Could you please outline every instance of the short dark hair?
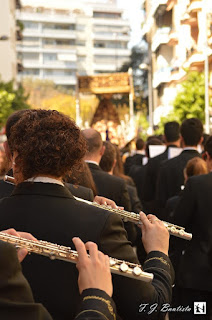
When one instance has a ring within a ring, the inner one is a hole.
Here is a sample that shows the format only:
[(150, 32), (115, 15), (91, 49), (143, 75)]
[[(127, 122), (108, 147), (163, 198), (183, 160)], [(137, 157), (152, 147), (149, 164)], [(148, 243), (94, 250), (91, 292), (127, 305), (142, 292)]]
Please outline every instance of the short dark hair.
[(8, 141), (11, 152), (17, 151), (18, 155), (16, 161), (20, 168), (25, 180), (32, 177), (42, 174), (51, 175), (57, 177), (63, 177), (67, 174), (71, 174), (72, 168), (79, 166), (80, 160), (84, 157), (86, 150), (86, 144), (80, 129), (76, 126), (75, 122), (65, 115), (54, 110), (27, 110), (15, 124), (11, 127)]
[(206, 142), (205, 147), (205, 152), (206, 150), (212, 159), (212, 136), (209, 136)]
[(116, 151), (114, 145), (108, 141), (106, 141), (102, 143), (105, 147), (105, 151), (101, 159), (100, 164), (99, 164), (102, 169), (103, 170), (107, 172), (111, 171), (113, 165), (116, 158)]
[(97, 131), (91, 128), (90, 129), (86, 129), (82, 130), (82, 133), (86, 141), (87, 145), (87, 151), (92, 154), (94, 154), (102, 147), (103, 143), (101, 136), (101, 134)]
[(144, 148), (145, 144), (144, 140), (141, 138), (140, 138), (136, 140), (136, 149), (138, 150), (142, 150)]
[(164, 126), (164, 133), (167, 142), (174, 142), (178, 140), (179, 140), (180, 136), (180, 127), (179, 123), (175, 121), (170, 121), (172, 122), (167, 122)]
[(184, 140), (186, 146), (197, 146), (203, 134), (203, 126), (201, 121), (197, 118), (189, 118), (191, 119), (186, 119), (182, 122), (180, 130), (180, 132)]

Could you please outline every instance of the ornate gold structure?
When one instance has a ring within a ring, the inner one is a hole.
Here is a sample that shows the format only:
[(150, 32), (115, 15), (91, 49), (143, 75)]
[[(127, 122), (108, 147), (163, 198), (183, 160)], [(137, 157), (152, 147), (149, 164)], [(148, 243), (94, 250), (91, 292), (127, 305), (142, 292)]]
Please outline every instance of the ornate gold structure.
[(134, 136), (134, 116), (133, 105), (134, 91), (133, 84), (132, 71), (130, 68), (128, 72), (113, 73), (109, 73), (101, 74), (90, 76), (77, 76), (76, 105), (76, 121), (79, 126), (81, 125), (80, 110), (80, 101), (79, 97), (80, 93), (90, 93), (98, 95), (102, 95), (102, 99), (99, 104), (97, 108), (93, 118), (91, 122), (91, 126), (95, 129), (101, 133), (103, 140), (109, 139), (113, 143), (120, 144), (123, 139), (120, 135), (120, 120), (117, 112), (115, 108), (110, 100), (113, 94), (122, 93), (129, 94), (129, 124), (131, 135), (125, 140), (131, 140)]

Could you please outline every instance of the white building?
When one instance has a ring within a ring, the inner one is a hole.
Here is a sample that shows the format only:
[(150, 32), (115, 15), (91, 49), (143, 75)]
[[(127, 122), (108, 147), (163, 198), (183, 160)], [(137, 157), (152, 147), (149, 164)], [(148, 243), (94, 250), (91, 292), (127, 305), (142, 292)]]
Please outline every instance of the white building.
[(158, 124), (160, 117), (167, 114), (171, 108), (179, 86), (185, 78), (186, 70), (191, 70), (204, 71), (205, 56), (207, 51), (209, 63), (209, 71), (210, 81), (209, 88), (211, 88), (212, 76), (212, 0), (207, 0), (144, 0), (144, 7), (146, 14), (146, 18), (143, 27), (143, 35), (146, 39), (151, 50), (152, 70), (152, 79), (155, 115), (154, 124)]
[(12, 80), (16, 80), (17, 67), (16, 50), (16, 41), (17, 29), (16, 24), (15, 13), (16, 7), (20, 6), (20, 0), (0, 0), (0, 50), (1, 54), (0, 65), (0, 77), (1, 81), (7, 82)]
[(26, 76), (53, 80), (56, 84), (70, 87), (74, 87), (76, 83), (76, 73), (82, 75), (117, 71), (128, 58), (131, 52), (128, 48), (129, 34), (129, 22), (122, 18), (123, 11), (118, 9), (114, 1), (106, 0), (103, 4), (100, 0), (93, 3), (84, 2), (83, 0), (74, 1), (62, 0), (58, 1), (56, 0), (22, 0), (22, 9), (17, 11), (17, 19), (22, 22), (24, 26), (22, 43), (17, 43), (17, 51), (18, 57), (22, 62), (24, 68), (23, 72), (19, 73), (19, 81)]

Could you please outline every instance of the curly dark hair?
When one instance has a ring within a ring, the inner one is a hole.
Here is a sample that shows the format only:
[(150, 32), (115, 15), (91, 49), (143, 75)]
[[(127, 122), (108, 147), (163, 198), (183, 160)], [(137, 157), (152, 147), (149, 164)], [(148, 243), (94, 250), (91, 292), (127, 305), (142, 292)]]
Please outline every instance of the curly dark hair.
[(76, 126), (75, 122), (65, 115), (54, 110), (27, 110), (17, 122), (12, 127), (8, 141), (11, 152), (17, 152), (18, 156), (16, 162), (19, 166), (25, 180), (26, 179), (40, 175), (49, 175), (57, 177), (63, 177), (68, 174), (79, 165), (80, 161), (84, 156), (86, 151), (86, 143), (81, 133), (81, 130)]

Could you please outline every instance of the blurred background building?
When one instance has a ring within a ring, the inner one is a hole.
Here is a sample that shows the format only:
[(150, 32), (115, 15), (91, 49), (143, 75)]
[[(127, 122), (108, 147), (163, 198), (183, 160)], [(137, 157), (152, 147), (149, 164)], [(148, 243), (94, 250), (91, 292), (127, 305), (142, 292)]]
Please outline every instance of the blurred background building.
[(16, 12), (16, 18), (23, 27), (23, 40), (17, 43), (17, 56), (22, 62), (24, 69), (18, 75), (18, 82), (25, 76), (36, 78), (53, 80), (55, 84), (64, 86), (74, 88), (76, 84), (76, 73), (82, 75), (109, 72), (113, 72), (119, 69), (125, 61), (129, 59), (130, 51), (128, 48), (130, 26), (128, 20), (123, 19), (123, 11), (116, 6), (116, 2), (109, 0), (102, 3), (102, 1), (88, 2), (81, 0), (74, 1), (58, 0), (21, 0), (22, 8)]
[(20, 9), (21, 5), (20, 0), (0, 0), (0, 41), (0, 50), (1, 54), (0, 65), (0, 76), (1, 80), (6, 82), (16, 78), (17, 71), (19, 67), (16, 55), (16, 40), (21, 36), (19, 28), (16, 24), (16, 17), (15, 19), (16, 8)]
[(154, 124), (158, 123), (161, 115), (166, 115), (172, 107), (172, 102), (176, 95), (178, 85), (183, 81), (186, 74), (186, 70), (191, 70), (204, 71), (205, 60), (207, 55), (209, 62), (209, 88), (212, 88), (212, 55), (212, 10), (211, 1), (201, 0), (144, 0), (143, 4), (145, 12), (145, 19), (142, 30), (143, 37), (148, 43), (150, 55), (150, 62), (152, 66), (151, 70), (152, 74)]

